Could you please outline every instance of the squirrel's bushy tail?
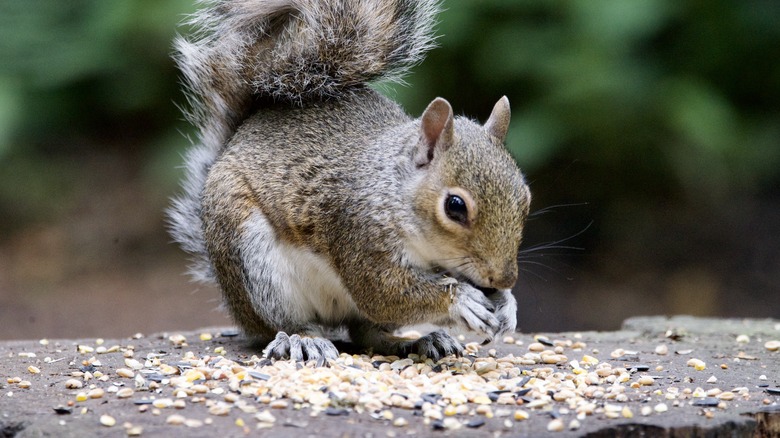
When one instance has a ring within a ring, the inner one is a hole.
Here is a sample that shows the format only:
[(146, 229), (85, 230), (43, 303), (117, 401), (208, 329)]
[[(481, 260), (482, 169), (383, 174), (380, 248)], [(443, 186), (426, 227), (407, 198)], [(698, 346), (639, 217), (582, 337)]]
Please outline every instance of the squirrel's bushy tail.
[(297, 105), (342, 96), (375, 80), (398, 80), (407, 68), (421, 61), (425, 52), (433, 46), (433, 27), (440, 0), (202, 0), (203, 8), (185, 23), (195, 30), (190, 38), (177, 37), (175, 59), (183, 74), (189, 103), (186, 116), (198, 129), (199, 145), (191, 150), (186, 157), (186, 176), (183, 195), (174, 200), (169, 215), (173, 237), (187, 251), (195, 256), (192, 271), (196, 278), (207, 281), (213, 277), (202, 235), (200, 215), (200, 196), (208, 170), (229, 138), (248, 114), (254, 101), (259, 98)]

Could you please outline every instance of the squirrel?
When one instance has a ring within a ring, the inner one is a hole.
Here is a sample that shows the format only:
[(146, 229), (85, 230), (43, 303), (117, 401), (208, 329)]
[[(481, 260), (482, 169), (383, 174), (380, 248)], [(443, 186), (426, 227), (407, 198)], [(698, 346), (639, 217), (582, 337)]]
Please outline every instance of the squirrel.
[[(442, 328), (454, 325), (490, 339), (515, 330), (517, 305), (511, 290), (518, 277), (517, 255), (532, 196), (520, 170), (504, 146), (510, 119), (509, 100), (501, 97), (484, 125), (457, 115), (445, 99), (435, 98), (417, 120), (407, 115), (399, 105), (370, 87), (378, 81), (397, 80), (434, 45), (433, 31), (440, 0), (209, 0), (185, 22), (195, 30), (189, 38), (177, 36), (175, 59), (183, 75), (189, 108), (184, 113), (198, 131), (198, 143), (186, 153), (183, 193), (173, 200), (167, 214), (172, 236), (193, 258), (191, 271), (196, 280), (216, 281), (232, 318), (248, 337), (265, 343), (266, 358), (326, 363), (340, 354), (332, 341), (346, 339), (361, 349), (387, 355), (419, 354), (434, 359), (462, 352), (463, 346)], [(415, 340), (394, 336), (401, 327), (426, 323), (439, 328)]]

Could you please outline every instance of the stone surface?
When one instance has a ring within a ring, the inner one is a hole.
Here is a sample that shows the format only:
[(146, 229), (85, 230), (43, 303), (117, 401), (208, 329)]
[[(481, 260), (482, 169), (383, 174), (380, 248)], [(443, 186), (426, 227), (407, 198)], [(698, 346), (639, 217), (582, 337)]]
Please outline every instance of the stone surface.
[[(253, 398), (246, 398), (247, 404), (269, 412), (276, 421), (263, 423), (239, 409), (211, 410), (204, 401), (192, 402), (192, 395), (183, 398), (186, 402), (184, 409), (164, 408), (155, 413), (149, 397), (177, 399), (175, 393), (164, 385), (167, 376), (146, 374), (146, 382), (163, 381), (159, 394), (152, 388), (137, 388), (132, 398), (120, 398), (109, 388), (117, 383), (134, 388), (134, 379), (117, 377), (116, 370), (127, 367), (128, 350), (141, 363), (158, 357), (182, 371), (187, 369), (176, 359), (190, 351), (197, 357), (205, 355), (222, 356), (238, 363), (249, 362), (260, 352), (241, 337), (220, 335), (234, 330), (214, 328), (184, 333), (172, 338), (173, 332), (137, 338), (97, 340), (93, 339), (0, 342), (0, 437), (67, 436), (155, 436), (241, 436), (258, 432), (276, 437), (293, 436), (466, 436), (579, 436), (602, 437), (642, 436), (651, 437), (721, 436), (739, 437), (780, 436), (780, 395), (774, 390), (780, 386), (780, 352), (764, 348), (766, 341), (780, 339), (780, 320), (715, 319), (679, 317), (638, 317), (627, 320), (618, 332), (544, 333), (548, 340), (583, 342), (587, 347), (577, 352), (566, 351), (569, 361), (588, 355), (618, 367), (633, 369), (632, 380), (644, 374), (655, 377), (652, 385), (625, 389), (630, 396), (626, 402), (607, 401), (628, 409), (633, 415), (609, 418), (603, 409), (579, 421), (578, 430), (568, 430), (576, 415), (558, 402), (539, 407), (511, 406), (511, 412), (518, 408), (529, 413), (529, 419), (517, 421), (511, 416), (492, 415), (502, 407), (494, 403), (489, 415), (474, 414), (476, 404), (457, 416), (463, 423), (427, 420), (420, 410), (395, 408), (381, 416), (339, 405), (340, 415), (313, 415), (309, 407), (294, 400), (275, 410)], [(478, 355), (485, 358), (493, 348), (497, 357), (525, 355), (535, 336), (517, 333), (514, 337), (521, 345), (498, 342), (484, 346)], [(736, 396), (718, 406), (697, 406), (695, 392), (715, 389), (735, 392)], [(109, 375), (105, 382), (93, 377), (80, 389), (66, 389), (65, 382), (74, 377), (84, 380), (84, 373)], [(103, 397), (79, 401), (78, 392), (88, 392), (91, 386), (105, 390)], [(545, 367), (571, 372), (569, 363), (520, 366), (526, 370)], [(665, 402), (668, 411), (642, 416), (642, 407), (653, 407)], [(562, 432), (550, 432), (547, 425), (558, 416), (566, 427)], [(193, 394), (215, 402), (225, 400), (226, 393)], [(691, 394), (673, 399), (666, 397), (669, 386)], [(686, 364), (694, 357), (707, 365), (700, 371)], [(113, 416), (117, 425), (108, 427), (101, 424), (101, 416)], [(658, 344), (668, 345), (667, 355), (655, 353)], [(187, 422), (166, 421), (172, 415), (181, 415)], [(749, 343), (735, 341), (738, 335), (749, 335)], [(392, 426), (401, 416), (408, 425)], [(40, 368), (40, 373), (30, 373), (30, 365)], [(20, 381), (30, 381), (29, 388), (20, 386)], [(593, 400), (602, 409), (606, 401)], [(214, 337), (201, 337), (200, 333), (211, 333)]]

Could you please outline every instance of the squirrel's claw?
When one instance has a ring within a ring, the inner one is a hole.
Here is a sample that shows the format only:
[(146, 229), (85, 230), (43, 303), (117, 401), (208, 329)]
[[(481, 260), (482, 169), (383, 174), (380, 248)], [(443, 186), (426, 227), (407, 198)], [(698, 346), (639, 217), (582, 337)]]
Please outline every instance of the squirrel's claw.
[(269, 343), (263, 351), (263, 357), (270, 359), (282, 359), (289, 356), (290, 342), (289, 336), (284, 332), (279, 331), (274, 340)]
[(495, 303), (488, 299), (483, 292), (465, 283), (458, 284), (456, 295), (450, 307), (450, 319), (463, 328), (474, 332), (491, 340), (493, 339), (499, 329), (500, 324), (499, 319), (494, 315), (495, 307)]
[(444, 276), (437, 281), (437, 285), (442, 286), (449, 294), (450, 302), (454, 302), (455, 292), (458, 284), (458, 280), (452, 277)]
[(509, 333), (513, 333), (516, 329), (517, 323), (517, 303), (516, 299), (510, 290), (498, 290), (486, 296), (494, 305), (495, 309), (494, 314), (498, 320), (499, 324), (495, 333), (496, 336), (502, 336)]
[[(515, 298), (509, 289), (504, 290), (496, 290), (490, 294), (486, 294), (487, 299), (493, 304), (491, 310), (498, 322), (493, 333), (496, 338), (515, 331), (517, 324), (517, 303)], [(492, 335), (483, 341), (481, 345), (486, 345), (493, 341)]]
[(453, 286), (457, 284), (458, 284), (458, 280), (455, 278), (447, 276), (443, 276), (442, 278), (437, 281), (437, 284), (445, 287)]
[(460, 356), (463, 350), (462, 345), (455, 339), (443, 330), (437, 330), (409, 343), (403, 350), (407, 353), (415, 353), (419, 355), (424, 355), (435, 362), (446, 356), (453, 354)]
[(322, 366), (327, 365), (329, 359), (336, 359), (339, 355), (338, 351), (331, 341), (320, 337), (315, 337), (301, 336), (297, 334), (287, 335), (285, 332), (279, 331), (276, 336), (263, 351), (264, 358), (282, 360), (288, 358), (296, 362), (315, 361), (317, 366)]

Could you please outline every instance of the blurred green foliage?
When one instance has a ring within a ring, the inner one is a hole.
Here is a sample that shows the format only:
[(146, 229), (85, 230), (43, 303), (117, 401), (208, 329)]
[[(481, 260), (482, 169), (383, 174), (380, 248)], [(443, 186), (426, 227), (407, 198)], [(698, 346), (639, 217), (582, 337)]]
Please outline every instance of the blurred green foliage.
[(69, 139), (76, 135), (84, 135), (89, 140), (118, 136), (133, 130), (143, 132), (145, 122), (155, 125), (161, 114), (168, 124), (175, 111), (170, 104), (176, 89), (175, 72), (169, 59), (170, 43), (181, 14), (192, 7), (191, 1), (117, 0), (72, 0), (65, 2), (46, 0), (2, 0), (0, 4), (0, 99), (0, 153), (8, 149), (12, 140), (35, 143), (53, 141), (60, 147), (76, 147)]
[[(437, 94), (447, 98), (459, 112), (484, 119), (500, 95), (507, 94), (514, 108), (509, 145), (523, 168), (533, 177), (580, 163), (579, 183), (566, 186), (561, 196), (574, 201), (651, 203), (668, 197), (716, 205), (734, 194), (766, 194), (779, 182), (780, 151), (780, 2), (769, 0), (503, 0), (449, 1), (439, 20), (440, 45), (408, 79), (409, 87), (394, 87), (387, 92), (398, 99), (415, 115)], [(47, 202), (69, 166), (79, 168), (79, 157), (95, 151), (121, 149), (148, 170), (149, 178), (165, 181), (171, 191), (179, 152), (189, 143), (175, 132), (188, 130), (173, 102), (184, 102), (170, 57), (171, 41), (184, 14), (195, 9), (192, 0), (69, 0), (0, 0), (0, 188), (0, 203)], [(38, 187), (19, 195), (19, 180), (35, 180)], [(69, 158), (54, 165), (51, 156)]]
[[(70, 205), (79, 190), (91, 190), (82, 182), (94, 155), (121, 153), (144, 169), (174, 168), (179, 158), (176, 152), (186, 143), (177, 131), (188, 129), (173, 101), (180, 101), (176, 70), (170, 59), (171, 41), (184, 14), (195, 9), (191, 0), (172, 0), (161, 2), (153, 0), (24, 0), (0, 0), (0, 214), (5, 218), (0, 229), (38, 220), (54, 219)], [(176, 171), (150, 175), (150, 182), (162, 179), (167, 182), (166, 192), (173, 187)]]

